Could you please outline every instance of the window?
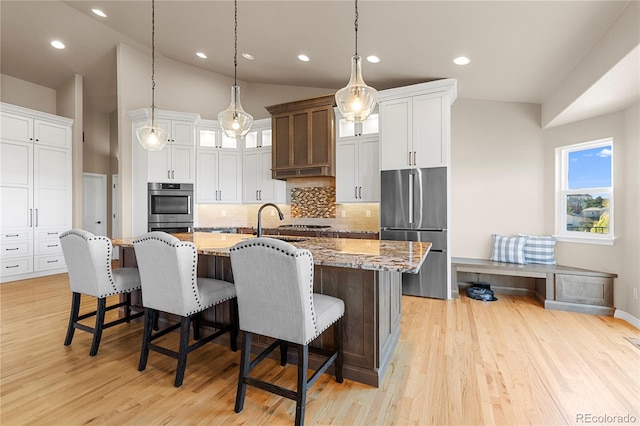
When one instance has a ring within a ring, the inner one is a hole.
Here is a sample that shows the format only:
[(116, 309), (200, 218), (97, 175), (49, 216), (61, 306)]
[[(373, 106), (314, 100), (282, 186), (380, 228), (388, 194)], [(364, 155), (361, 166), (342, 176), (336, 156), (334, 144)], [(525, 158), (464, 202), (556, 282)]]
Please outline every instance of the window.
[(560, 241), (585, 242), (603, 244), (612, 244), (614, 239), (613, 224), (614, 212), (613, 191), (613, 140), (609, 138), (585, 143), (556, 148), (556, 184), (557, 188), (556, 207), (556, 236)]

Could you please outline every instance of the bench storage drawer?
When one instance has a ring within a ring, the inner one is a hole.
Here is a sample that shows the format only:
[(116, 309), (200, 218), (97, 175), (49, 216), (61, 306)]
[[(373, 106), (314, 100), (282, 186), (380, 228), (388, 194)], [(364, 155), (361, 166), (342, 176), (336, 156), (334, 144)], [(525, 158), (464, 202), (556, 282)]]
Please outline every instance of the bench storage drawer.
[(613, 306), (613, 278), (576, 275), (556, 274), (555, 296), (555, 300), (564, 302), (603, 306)]

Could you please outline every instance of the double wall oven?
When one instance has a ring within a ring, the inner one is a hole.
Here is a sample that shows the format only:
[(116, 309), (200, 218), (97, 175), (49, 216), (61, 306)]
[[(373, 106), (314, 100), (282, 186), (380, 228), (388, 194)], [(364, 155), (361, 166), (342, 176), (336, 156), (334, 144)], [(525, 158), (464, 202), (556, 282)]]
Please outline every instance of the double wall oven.
[(163, 231), (169, 233), (192, 232), (193, 228), (194, 191), (193, 184), (179, 183), (148, 183), (148, 231)]

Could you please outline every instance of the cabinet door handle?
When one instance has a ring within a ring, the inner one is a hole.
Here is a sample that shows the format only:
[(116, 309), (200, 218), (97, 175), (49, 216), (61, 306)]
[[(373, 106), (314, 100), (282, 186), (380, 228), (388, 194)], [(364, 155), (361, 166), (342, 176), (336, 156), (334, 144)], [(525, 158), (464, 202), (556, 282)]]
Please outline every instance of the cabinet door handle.
[(417, 165), (416, 156), (416, 151), (414, 151), (413, 154), (413, 165)]
[(357, 200), (358, 194), (358, 187), (356, 187), (358, 186), (354, 187), (354, 198), (356, 198)]
[(19, 248), (6, 248), (5, 251), (14, 251), (19, 250)]
[(259, 200), (262, 201), (262, 190), (259, 190)]
[(11, 265), (4, 267), (7, 269), (12, 268), (16, 268), (20, 266), (18, 265)]
[(412, 155), (411, 151), (409, 151), (408, 156), (409, 160), (408, 158), (408, 165), (412, 165), (411, 162), (411, 153)]
[(172, 170), (171, 172), (172, 176), (171, 175), (172, 179), (175, 179), (175, 170)]
[(219, 190), (219, 201), (222, 201), (222, 190)]
[(59, 261), (57, 260), (49, 260), (51, 261), (47, 261), (47, 263), (56, 263)]
[(167, 170), (167, 179), (170, 179), (170, 170)]
[(32, 227), (33, 225), (33, 209), (29, 209), (29, 227)]
[(259, 200), (259, 197), (258, 190), (256, 190), (256, 195), (255, 193), (256, 200)]
[(58, 247), (58, 245), (56, 244), (48, 244), (47, 247)]
[(18, 234), (5, 234), (5, 237), (17, 237), (20, 235)]
[(359, 190), (359, 198), (362, 199), (362, 188), (360, 185)]
[(35, 209), (35, 227), (38, 227), (39, 222), (39, 218), (38, 209)]

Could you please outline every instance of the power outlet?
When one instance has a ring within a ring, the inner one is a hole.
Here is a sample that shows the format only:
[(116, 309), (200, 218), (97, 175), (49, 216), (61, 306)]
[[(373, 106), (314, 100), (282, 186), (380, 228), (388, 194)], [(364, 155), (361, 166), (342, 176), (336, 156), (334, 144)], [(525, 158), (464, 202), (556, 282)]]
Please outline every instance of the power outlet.
[(370, 210), (366, 210), (365, 212), (365, 216), (367, 217), (371, 217), (371, 212)]
[(345, 210), (341, 210), (341, 217), (344, 218), (346, 217), (346, 212)]
[(270, 214), (271, 217), (274, 217), (275, 215), (275, 209), (271, 209)]
[(221, 210), (221, 216), (226, 216), (226, 210)]
[(633, 288), (632, 291), (633, 298), (636, 300), (638, 300), (638, 288)]

